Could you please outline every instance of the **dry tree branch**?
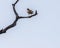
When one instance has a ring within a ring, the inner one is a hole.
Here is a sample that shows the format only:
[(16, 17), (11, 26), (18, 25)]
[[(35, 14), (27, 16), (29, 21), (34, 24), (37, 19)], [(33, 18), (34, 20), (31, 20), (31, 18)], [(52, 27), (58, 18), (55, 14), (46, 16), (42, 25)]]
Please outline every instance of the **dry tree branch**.
[(36, 16), (37, 15), (37, 11), (36, 9), (35, 14), (25, 17), (19, 16), (17, 12), (16, 11), (15, 6), (18, 2), (20, 0), (17, 0), (13, 5), (12, 3), (14, 13), (15, 13), (16, 18), (14, 22), (10, 25), (5, 28), (0, 30), (0, 34), (5, 33), (6, 33), (7, 30), (15, 26), (16, 26), (17, 21), (20, 19), (26, 18), (30, 18)]

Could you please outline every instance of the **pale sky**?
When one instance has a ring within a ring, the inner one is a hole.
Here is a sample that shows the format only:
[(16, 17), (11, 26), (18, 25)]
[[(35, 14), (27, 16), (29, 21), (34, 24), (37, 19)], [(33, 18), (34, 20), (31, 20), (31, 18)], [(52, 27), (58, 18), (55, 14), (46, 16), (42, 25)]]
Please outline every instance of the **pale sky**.
[[(24, 16), (29, 14), (26, 13), (26, 9), (29, 8), (33, 10), (33, 11), (37, 10), (38, 11), (38, 15), (32, 18), (28, 19), (21, 19), (18, 21), (16, 26), (8, 30), (5, 34), (1, 34), (0, 37), (0, 48), (60, 48), (60, 0), (20, 0), (16, 6), (16, 9), (19, 14), (20, 15)], [(13, 11), (11, 3), (12, 4), (17, 0), (0, 0), (0, 29), (4, 28), (12, 23), (15, 19), (15, 15)]]

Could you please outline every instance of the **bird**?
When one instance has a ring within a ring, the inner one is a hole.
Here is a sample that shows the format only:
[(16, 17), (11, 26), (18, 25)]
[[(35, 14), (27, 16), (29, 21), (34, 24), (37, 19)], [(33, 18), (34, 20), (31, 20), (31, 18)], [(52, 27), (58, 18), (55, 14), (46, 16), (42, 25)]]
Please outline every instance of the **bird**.
[(29, 14), (33, 14), (33, 11), (28, 8), (27, 9), (27, 13)]

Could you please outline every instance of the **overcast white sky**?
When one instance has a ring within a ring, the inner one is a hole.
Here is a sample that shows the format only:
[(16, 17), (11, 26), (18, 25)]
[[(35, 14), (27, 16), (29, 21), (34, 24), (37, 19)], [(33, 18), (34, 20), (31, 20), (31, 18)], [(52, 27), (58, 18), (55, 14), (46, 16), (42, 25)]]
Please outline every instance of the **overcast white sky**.
[[(16, 6), (16, 9), (19, 14), (20, 15), (25, 16), (23, 15), (27, 15), (26, 10), (28, 8), (32, 9), (33, 10), (37, 10), (38, 11), (38, 15), (32, 18), (28, 19), (21, 19), (17, 22), (17, 26), (13, 28), (8, 30), (7, 33), (3, 34), (0, 35), (0, 48), (60, 48), (60, 0), (20, 0)], [(12, 4), (17, 0), (0, 0), (0, 29), (4, 28), (12, 23), (15, 19), (15, 15), (13, 11), (11, 3)]]

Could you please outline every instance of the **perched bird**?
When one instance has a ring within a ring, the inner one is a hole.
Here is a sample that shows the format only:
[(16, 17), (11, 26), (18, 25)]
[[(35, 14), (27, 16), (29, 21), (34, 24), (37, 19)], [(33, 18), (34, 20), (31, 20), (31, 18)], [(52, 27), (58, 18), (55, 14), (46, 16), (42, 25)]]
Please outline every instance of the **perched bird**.
[(29, 14), (33, 14), (33, 11), (28, 8), (27, 9), (27, 13)]

